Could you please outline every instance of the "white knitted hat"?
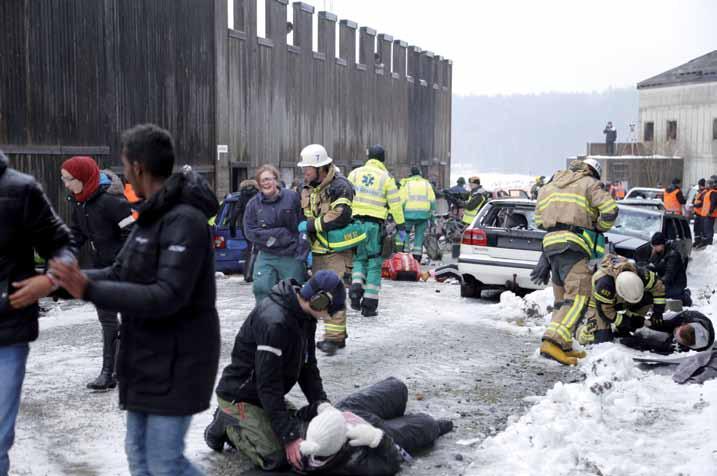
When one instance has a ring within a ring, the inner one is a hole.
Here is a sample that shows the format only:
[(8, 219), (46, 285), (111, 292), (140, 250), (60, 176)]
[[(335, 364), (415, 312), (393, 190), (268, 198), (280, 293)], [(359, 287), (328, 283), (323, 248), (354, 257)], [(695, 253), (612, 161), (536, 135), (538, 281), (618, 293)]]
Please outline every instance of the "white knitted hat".
[(300, 450), (302, 454), (323, 457), (327, 457), (336, 454), (342, 447), (346, 441), (347, 427), (342, 413), (338, 410), (334, 408), (327, 408), (311, 420), (308, 426), (305, 440), (300, 445)]

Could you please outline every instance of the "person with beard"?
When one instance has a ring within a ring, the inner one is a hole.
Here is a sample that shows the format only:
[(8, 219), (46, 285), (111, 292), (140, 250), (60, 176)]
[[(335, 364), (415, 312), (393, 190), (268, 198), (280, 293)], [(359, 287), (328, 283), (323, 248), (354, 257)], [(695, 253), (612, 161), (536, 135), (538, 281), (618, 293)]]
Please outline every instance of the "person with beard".
[(150, 123), (133, 127), (122, 134), (121, 157), (125, 176), (144, 203), (139, 210), (139, 217), (125, 245), (110, 267), (82, 272), (77, 265), (51, 260), (51, 270), (60, 285), (75, 298), (91, 302), (99, 308), (122, 313), (121, 334), (117, 370), (120, 408), (127, 410), (126, 450), (130, 473), (134, 475), (202, 475), (201, 471), (184, 456), (184, 440), (193, 415), (208, 409), (218, 368), (220, 346), (219, 321), (215, 305), (216, 297), (213, 242), (207, 219), (217, 213), (219, 203), (206, 181), (188, 167), (172, 175), (175, 161), (173, 140), (168, 131)]
[[(124, 243), (134, 221), (129, 204), (123, 195), (108, 193), (108, 185), (100, 186), (100, 170), (95, 160), (90, 157), (75, 156), (63, 162), (61, 169), (61, 179), (69, 193), (68, 197), (72, 210), (72, 221), (71, 228), (75, 249), (80, 250), (85, 243), (89, 247), (92, 268), (99, 269), (110, 266)], [(94, 390), (108, 390), (117, 386), (114, 375), (116, 346), (118, 337), (119, 321), (117, 312), (97, 309), (103, 337), (102, 368), (97, 378), (87, 384), (87, 388)]]

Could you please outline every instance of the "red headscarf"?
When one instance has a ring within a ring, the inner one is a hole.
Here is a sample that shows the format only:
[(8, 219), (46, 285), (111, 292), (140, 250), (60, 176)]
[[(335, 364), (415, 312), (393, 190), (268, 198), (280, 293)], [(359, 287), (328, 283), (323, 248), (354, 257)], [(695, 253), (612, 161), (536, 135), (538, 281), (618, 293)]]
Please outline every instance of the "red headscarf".
[(83, 183), (83, 188), (79, 194), (74, 194), (75, 198), (78, 202), (83, 202), (90, 198), (98, 189), (100, 184), (100, 170), (95, 160), (90, 157), (82, 156), (75, 156), (62, 163), (62, 168), (72, 175), (76, 179)]

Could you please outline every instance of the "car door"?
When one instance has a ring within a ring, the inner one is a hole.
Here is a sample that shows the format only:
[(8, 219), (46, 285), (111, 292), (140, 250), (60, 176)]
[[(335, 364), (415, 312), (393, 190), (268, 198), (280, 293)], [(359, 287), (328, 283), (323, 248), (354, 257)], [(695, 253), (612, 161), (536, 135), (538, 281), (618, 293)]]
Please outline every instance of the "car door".
[(674, 248), (677, 249), (684, 258), (688, 257), (690, 249), (688, 247), (687, 241), (684, 236), (684, 232), (680, 224), (680, 220), (674, 216), (665, 215), (663, 225), (663, 233), (665, 233), (667, 240), (672, 242)]

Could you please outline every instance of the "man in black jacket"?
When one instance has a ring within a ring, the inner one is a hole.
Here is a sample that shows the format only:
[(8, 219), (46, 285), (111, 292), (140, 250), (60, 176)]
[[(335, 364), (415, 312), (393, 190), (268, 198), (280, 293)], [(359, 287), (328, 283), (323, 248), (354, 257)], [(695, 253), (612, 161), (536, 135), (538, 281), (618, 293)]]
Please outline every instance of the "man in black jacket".
[[(219, 407), (205, 434), (206, 444), (216, 451), (222, 451), (225, 441), (236, 447), (262, 469), (274, 470), (285, 465), (287, 461), (296, 469), (301, 469), (299, 446), (302, 441), (302, 425), (314, 416), (322, 404), (329, 406), (317, 365), (314, 345), (317, 319), (325, 319), (345, 306), (346, 292), (342, 281), (334, 271), (321, 270), (301, 288), (294, 280), (280, 281), (272, 290), (268, 298), (259, 302), (244, 323), (235, 340), (231, 362), (224, 370), (216, 391)], [(310, 404), (297, 414), (284, 399), (297, 382)]]
[(83, 273), (76, 266), (68, 266), (54, 260), (51, 268), (64, 288), (75, 297), (90, 301), (100, 308), (122, 312), (121, 336), (118, 360), (119, 399), (121, 408), (127, 409), (126, 451), (131, 474), (164, 474), (201, 475), (200, 471), (183, 456), (185, 435), (193, 415), (208, 408), (217, 371), (220, 347), (219, 324), (215, 303), (216, 298), (213, 245), (208, 220), (218, 210), (218, 202), (205, 180), (189, 169), (172, 175), (174, 160), (173, 139), (167, 131), (153, 125), (139, 125), (123, 133), (121, 155), (125, 175), (139, 196), (145, 200), (132, 233), (111, 267)]
[(9, 470), (8, 453), (13, 443), (15, 422), (19, 407), (26, 362), (29, 350), (28, 343), (38, 338), (38, 299), (49, 294), (55, 286), (51, 275), (35, 275), (34, 250), (47, 260), (56, 257), (70, 260), (74, 259), (69, 249), (71, 242), (70, 232), (55, 213), (42, 189), (32, 177), (8, 168), (8, 159), (0, 151), (0, 382), (0, 475), (6, 475)]
[(649, 268), (657, 274), (665, 286), (667, 298), (681, 300), (684, 306), (692, 306), (691, 294), (687, 287), (686, 266), (686, 262), (678, 251), (671, 244), (667, 242), (665, 235), (661, 232), (657, 232), (651, 237), (652, 252), (649, 261)]

